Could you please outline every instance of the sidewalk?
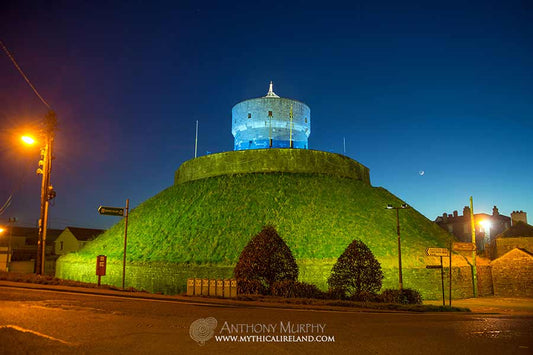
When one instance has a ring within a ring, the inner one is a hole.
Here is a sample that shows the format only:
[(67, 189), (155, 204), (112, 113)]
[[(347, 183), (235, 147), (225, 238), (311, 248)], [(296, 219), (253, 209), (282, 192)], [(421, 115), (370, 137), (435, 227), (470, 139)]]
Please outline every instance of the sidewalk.
[[(523, 315), (533, 315), (533, 298), (507, 298), (491, 296), (486, 297), (452, 300), (452, 306), (469, 308), (474, 313), (493, 313), (500, 314)], [(431, 300), (427, 301), (424, 301), (424, 304), (437, 305), (442, 305), (442, 300)], [(446, 299), (446, 305), (448, 305), (448, 299)]]

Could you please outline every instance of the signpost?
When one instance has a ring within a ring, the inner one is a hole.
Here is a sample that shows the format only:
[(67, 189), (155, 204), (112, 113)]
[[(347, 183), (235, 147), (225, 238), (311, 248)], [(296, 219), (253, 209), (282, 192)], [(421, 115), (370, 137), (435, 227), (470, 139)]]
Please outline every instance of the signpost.
[[(426, 268), (429, 269), (441, 269), (441, 278), (442, 298), (443, 306), (445, 306), (445, 297), (444, 284), (443, 261), (442, 257), (446, 257), (450, 256), (450, 251), (446, 248), (427, 247), (429, 248), (426, 248), (426, 255), (431, 256), (435, 256), (440, 257), (440, 265), (427, 265)], [(450, 271), (451, 273), (451, 269), (450, 267)]]
[(426, 255), (430, 256), (434, 256), (445, 257), (449, 256), (449, 250), (446, 248), (439, 248), (433, 247), (429, 247), (427, 248), (426, 249)]
[(101, 206), (98, 208), (98, 212), (103, 215), (122, 216), (120, 217), (124, 216), (124, 210), (126, 209), (119, 207), (113, 207)]
[(123, 290), (125, 287), (125, 273), (126, 265), (127, 243), (127, 229), (128, 225), (129, 205), (129, 199), (126, 199), (126, 207), (113, 207), (101, 206), (98, 208), (98, 212), (103, 215), (121, 216), (125, 216), (124, 235), (124, 241), (123, 262), (122, 288)]
[(98, 255), (97, 257), (96, 270), (96, 274), (98, 277), (98, 286), (102, 285), (101, 284), (101, 276), (105, 276), (106, 274), (106, 263), (107, 257), (104, 255)]
[(452, 245), (452, 249), (455, 251), (475, 251), (476, 249), (476, 245), (472, 243), (464, 242), (454, 242)]

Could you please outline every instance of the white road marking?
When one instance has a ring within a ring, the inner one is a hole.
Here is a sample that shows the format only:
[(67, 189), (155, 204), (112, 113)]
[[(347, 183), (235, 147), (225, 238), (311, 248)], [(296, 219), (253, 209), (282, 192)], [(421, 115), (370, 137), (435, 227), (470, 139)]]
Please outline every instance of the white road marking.
[(30, 333), (46, 339), (56, 341), (66, 345), (72, 346), (76, 344), (65, 341), (42, 333), (14, 325), (2, 325), (1, 324), (0, 329), (10, 328), (21, 332)]

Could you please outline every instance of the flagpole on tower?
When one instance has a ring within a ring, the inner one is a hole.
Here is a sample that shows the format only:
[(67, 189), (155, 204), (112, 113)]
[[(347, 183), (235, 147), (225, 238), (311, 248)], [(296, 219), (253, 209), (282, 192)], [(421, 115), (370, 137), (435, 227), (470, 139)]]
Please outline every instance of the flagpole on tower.
[(196, 128), (195, 141), (194, 158), (198, 157), (197, 156), (197, 151), (198, 135), (198, 120), (196, 120)]

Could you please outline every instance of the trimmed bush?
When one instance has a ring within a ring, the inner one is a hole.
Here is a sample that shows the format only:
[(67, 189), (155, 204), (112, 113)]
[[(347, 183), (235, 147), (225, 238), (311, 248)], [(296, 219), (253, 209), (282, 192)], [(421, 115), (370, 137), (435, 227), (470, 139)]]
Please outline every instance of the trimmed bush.
[(380, 302), (380, 296), (377, 294), (372, 292), (364, 291), (360, 291), (360, 292), (353, 294), (350, 298), (351, 301), (362, 302)]
[(328, 280), (328, 284), (331, 289), (338, 289), (342, 296), (349, 297), (360, 294), (363, 292), (370, 293), (376, 293), (380, 290), (384, 276), (381, 270), (381, 266), (368, 247), (361, 240), (354, 240), (346, 249), (342, 255), (338, 259), (332, 270), (332, 273)]
[(258, 280), (237, 279), (237, 286), (238, 294), (253, 294), (264, 295), (268, 293), (268, 289)]
[(381, 293), (380, 297), (382, 302), (388, 303), (405, 304), (422, 304), (422, 298), (421, 294), (417, 291), (412, 289), (401, 289), (403, 290), (395, 289), (386, 289)]
[(314, 285), (302, 282), (290, 280), (283, 280), (285, 281), (274, 282), (272, 289), (272, 295), (277, 296), (289, 298), (311, 298), (320, 299), (324, 298), (324, 293), (320, 290)]
[(326, 294), (325, 292), (325, 296), (327, 299), (338, 300), (343, 300), (347, 299), (346, 297), (346, 293), (344, 289), (336, 288), (329, 288), (327, 292)]
[(298, 267), (290, 249), (272, 226), (265, 226), (262, 231), (250, 240), (241, 253), (239, 260), (234, 270), (234, 275), (237, 280), (255, 280), (259, 282), (271, 292), (273, 284), (278, 281), (289, 280), (295, 281), (298, 276)]

